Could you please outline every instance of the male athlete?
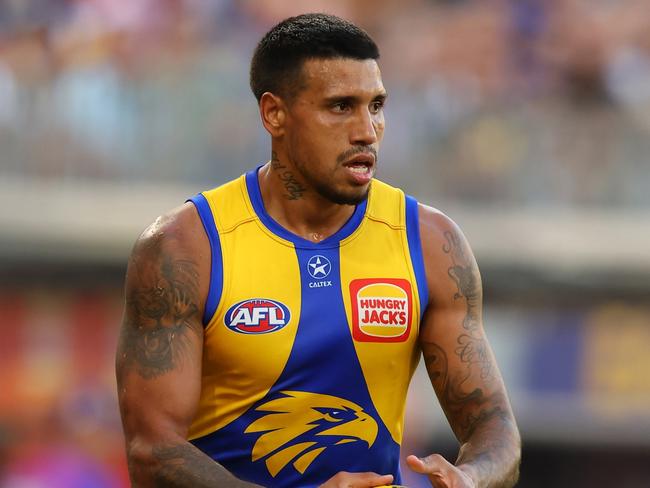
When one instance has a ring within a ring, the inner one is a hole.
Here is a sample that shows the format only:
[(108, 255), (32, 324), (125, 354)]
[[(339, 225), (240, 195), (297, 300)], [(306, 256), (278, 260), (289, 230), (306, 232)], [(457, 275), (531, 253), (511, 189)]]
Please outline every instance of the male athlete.
[(457, 226), (442, 213), (420, 204), (400, 190), (374, 179), (379, 145), (383, 137), (385, 92), (377, 62), (379, 49), (363, 30), (339, 18), (316, 13), (287, 19), (273, 28), (259, 43), (252, 60), (250, 85), (257, 99), (262, 122), (271, 137), (271, 161), (236, 180), (199, 195), (159, 219), (139, 237), (130, 260), (126, 280), (126, 309), (117, 357), (118, 389), (132, 483), (138, 487), (215, 487), (278, 486), (371, 487), (401, 482), (399, 459), (407, 387), (422, 353), (434, 390), (462, 447), (454, 465), (437, 454), (406, 459), (409, 468), (427, 476), (437, 488), (510, 487), (517, 481), (521, 442), (502, 380), (483, 330), (481, 280), (471, 249)]

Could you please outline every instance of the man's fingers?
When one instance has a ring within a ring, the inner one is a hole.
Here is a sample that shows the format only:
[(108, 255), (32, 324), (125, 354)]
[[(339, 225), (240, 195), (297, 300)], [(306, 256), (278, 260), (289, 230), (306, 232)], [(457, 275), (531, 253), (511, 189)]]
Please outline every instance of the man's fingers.
[(439, 454), (433, 454), (424, 458), (420, 458), (410, 454), (406, 459), (408, 466), (414, 471), (423, 474), (435, 474), (443, 472), (449, 469), (452, 465)]
[(414, 455), (410, 455), (406, 458), (406, 462), (410, 469), (418, 473), (424, 474), (426, 467), (423, 461), (418, 457)]
[(377, 487), (391, 484), (393, 480), (393, 475), (380, 475), (376, 473), (372, 472), (368, 472), (364, 473), (355, 473), (355, 478), (349, 486), (356, 488)]
[(339, 472), (325, 483), (321, 488), (372, 488), (386, 485), (390, 485), (393, 481), (393, 474), (382, 475), (372, 472), (351, 473), (345, 472)]
[(424, 458), (411, 455), (406, 458), (406, 462), (411, 469), (416, 472), (427, 475), (433, 488), (466, 487), (473, 487), (475, 485), (471, 478), (465, 473), (449, 462), (439, 454), (433, 454)]

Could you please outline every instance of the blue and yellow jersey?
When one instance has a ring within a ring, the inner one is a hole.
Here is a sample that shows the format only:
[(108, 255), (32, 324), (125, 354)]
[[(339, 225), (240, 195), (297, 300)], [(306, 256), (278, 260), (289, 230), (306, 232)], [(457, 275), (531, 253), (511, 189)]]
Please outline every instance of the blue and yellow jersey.
[(285, 230), (265, 212), (255, 170), (236, 180), (192, 198), (210, 241), (212, 253), (210, 287), (204, 314), (205, 329), (200, 403), (188, 436), (192, 443), (241, 479), (272, 487), (317, 486), (340, 471), (371, 471), (393, 475), (400, 484), (399, 455), (407, 388), (420, 356), (417, 342), (420, 320), (428, 298), (419, 236), (417, 202), (399, 190), (373, 179), (369, 195), (337, 233), (316, 244)]

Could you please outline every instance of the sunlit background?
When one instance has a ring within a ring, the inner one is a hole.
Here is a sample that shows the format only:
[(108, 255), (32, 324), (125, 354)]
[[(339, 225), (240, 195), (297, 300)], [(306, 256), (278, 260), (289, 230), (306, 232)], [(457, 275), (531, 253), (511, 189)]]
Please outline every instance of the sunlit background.
[[(157, 215), (183, 202), (186, 197), (229, 180), (269, 157), (269, 145), (248, 86), (248, 64), (256, 41), (279, 19), (307, 11), (326, 11), (347, 17), (367, 29), (382, 48), (381, 68), (389, 94), (386, 137), (380, 156), (380, 177), (450, 214), (464, 229), (477, 255), (484, 279), (486, 327), (508, 385), (524, 441), (521, 487), (649, 487), (650, 479), (650, 0), (375, 0), (300, 2), (285, 0), (1, 0), (0, 13), (0, 486), (4, 488), (114, 488), (128, 485), (112, 362), (121, 312), (123, 273), (132, 241)], [(411, 387), (404, 454), (440, 452), (453, 461), (457, 448), (422, 369)], [(410, 487), (426, 487), (424, 481), (404, 471)]]

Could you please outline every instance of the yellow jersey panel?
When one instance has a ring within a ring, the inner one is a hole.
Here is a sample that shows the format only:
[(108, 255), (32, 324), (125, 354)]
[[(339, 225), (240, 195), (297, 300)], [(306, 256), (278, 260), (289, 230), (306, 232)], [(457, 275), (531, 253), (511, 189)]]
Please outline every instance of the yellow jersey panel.
[[(250, 211), (241, 189), (243, 180), (203, 193), (212, 210), (221, 245), (223, 278), (221, 300), (213, 316), (205, 327), (201, 393), (198, 412), (189, 432), (190, 439), (205, 435), (225, 425), (237, 417), (263, 396), (277, 380), (290, 353), (300, 315), (300, 275), (293, 245), (287, 241), (282, 244), (259, 231), (259, 222)], [(246, 324), (255, 320), (267, 323), (269, 331), (263, 334), (258, 327), (254, 333), (246, 333)], [(240, 306), (231, 312), (233, 327), (224, 327), (225, 316), (234, 303)], [(251, 294), (251, 290), (261, 290), (258, 294)]]
[(395, 441), (400, 444), (402, 440), (405, 402), (395, 400), (406, 398), (408, 387), (419, 358), (417, 344), (420, 316), (420, 301), (408, 245), (404, 195), (401, 191), (375, 180), (370, 194), (367, 213), (368, 217), (358, 236), (341, 246), (341, 284), (347, 317), (357, 355), (374, 404)]

